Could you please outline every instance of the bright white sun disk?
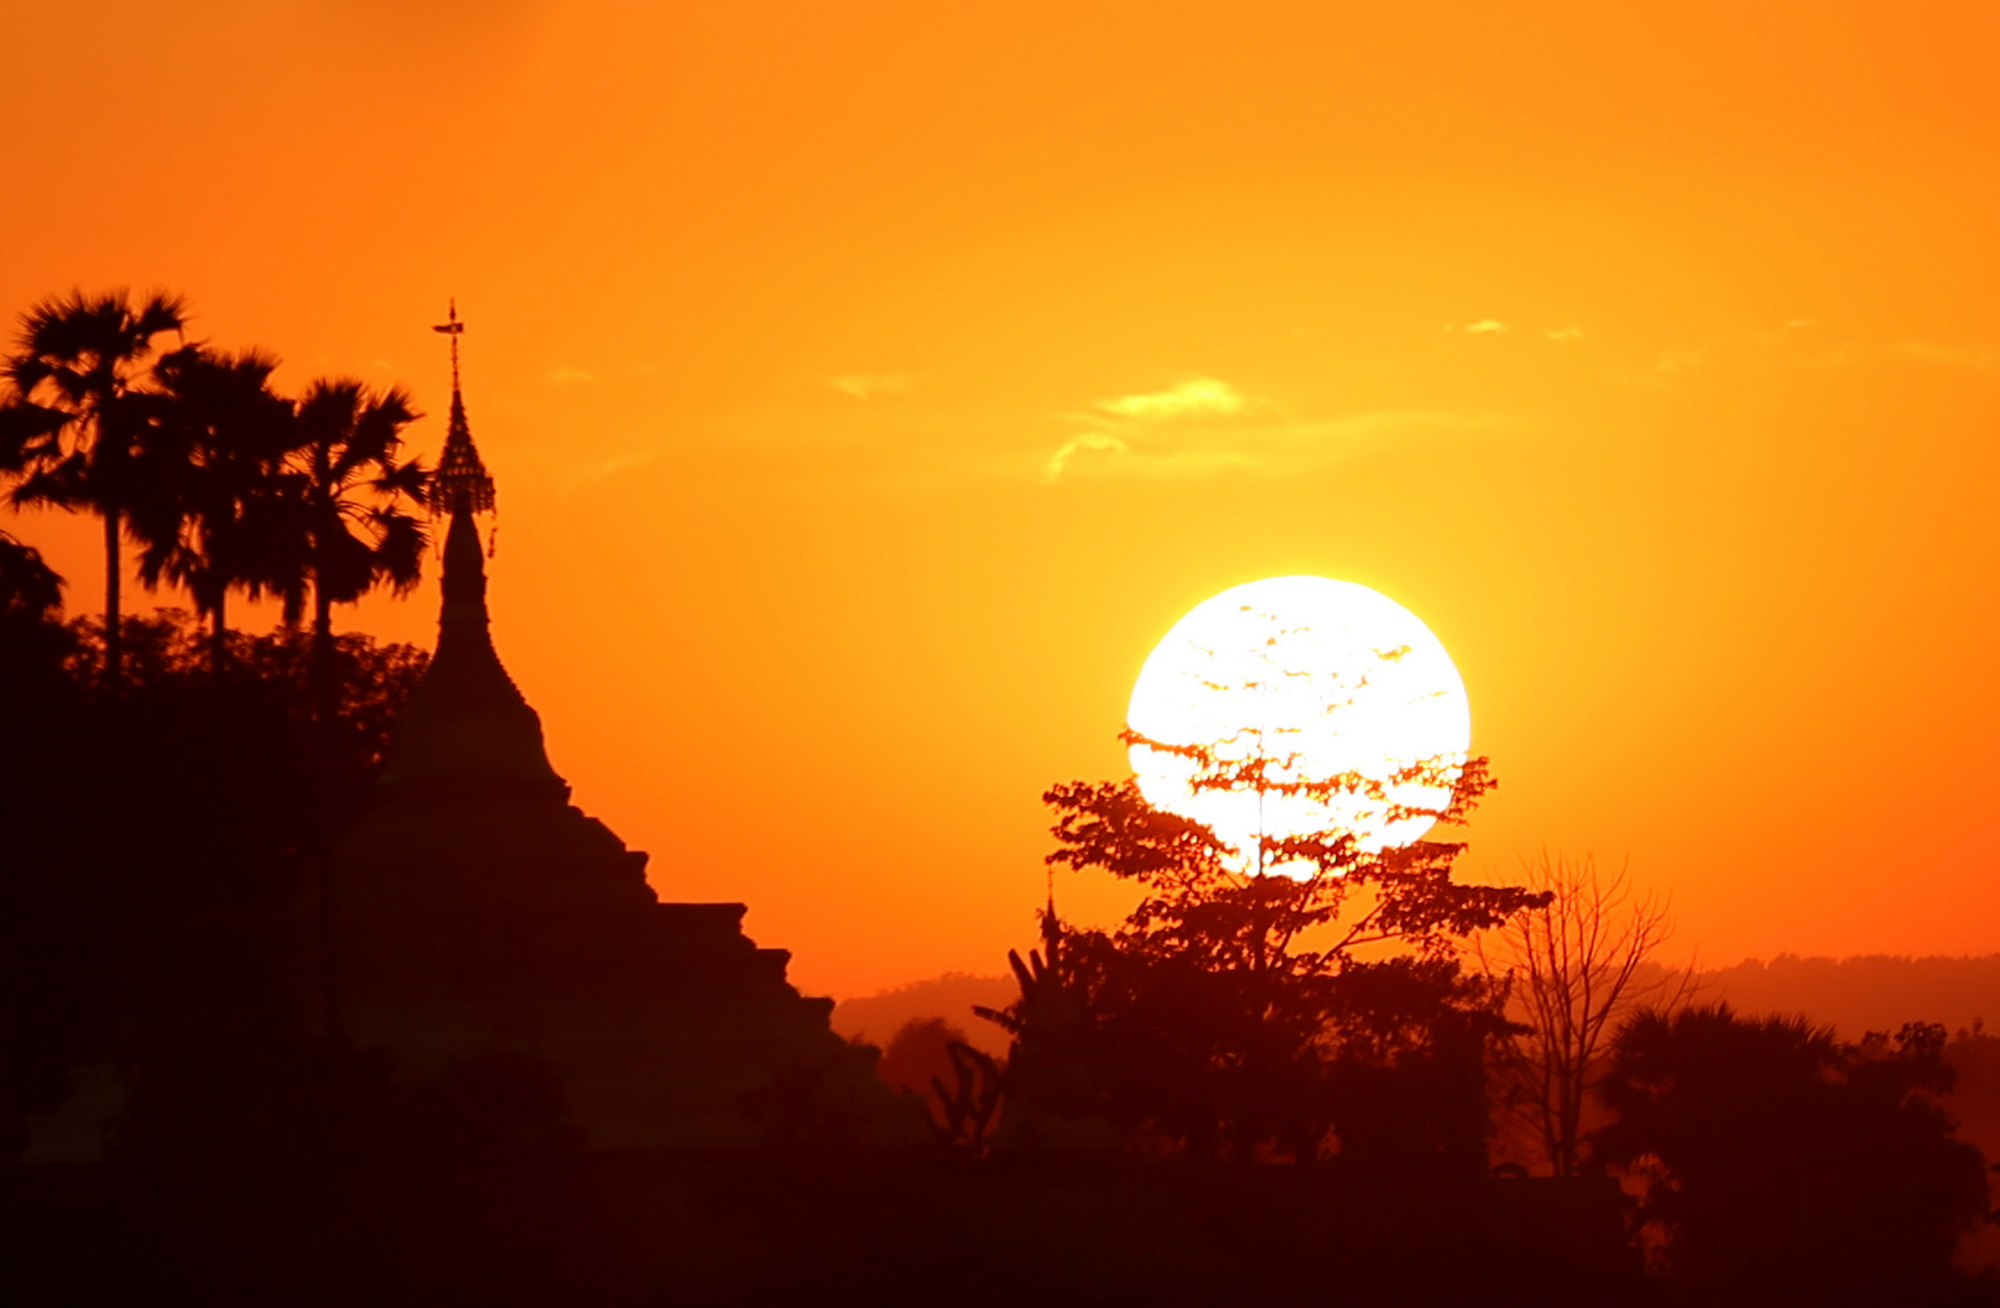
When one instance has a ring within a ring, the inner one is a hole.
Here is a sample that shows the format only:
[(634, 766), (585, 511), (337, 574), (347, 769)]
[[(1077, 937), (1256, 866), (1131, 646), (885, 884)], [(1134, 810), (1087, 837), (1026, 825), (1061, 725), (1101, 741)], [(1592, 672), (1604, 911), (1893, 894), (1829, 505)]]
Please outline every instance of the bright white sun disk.
[[(1222, 760), (1297, 758), (1284, 779), (1322, 780), (1354, 771), (1382, 782), (1411, 763), (1435, 760), (1450, 764), (1447, 781), (1465, 760), (1470, 744), (1469, 704), (1461, 678), (1440, 642), (1413, 613), (1367, 586), (1312, 576), (1286, 576), (1239, 585), (1198, 605), (1172, 628), (1148, 658), (1133, 691), (1127, 722), (1135, 732), (1162, 743), (1207, 745)], [(1346, 830), (1370, 853), (1416, 841), (1433, 825), (1427, 817), (1391, 821), (1381, 802), (1360, 794), (1323, 801), (1303, 797), (1192, 789), (1193, 761), (1135, 744), (1129, 754), (1141, 790), (1149, 803), (1207, 823), (1253, 867), (1260, 832), (1276, 837)], [(1443, 808), (1450, 797), (1446, 786), (1405, 785), (1388, 796), (1407, 807)], [(1308, 868), (1282, 866), (1265, 870), (1305, 875)]]

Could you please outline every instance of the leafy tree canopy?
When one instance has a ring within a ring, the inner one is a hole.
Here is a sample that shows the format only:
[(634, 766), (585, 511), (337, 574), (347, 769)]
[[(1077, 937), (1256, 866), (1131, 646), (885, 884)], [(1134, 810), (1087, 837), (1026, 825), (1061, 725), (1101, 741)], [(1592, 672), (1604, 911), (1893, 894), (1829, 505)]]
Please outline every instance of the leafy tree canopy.
[[(1139, 885), (1143, 898), (1124, 922), (1110, 931), (1060, 930), (1030, 967), (1013, 960), (1041, 992), (1062, 992), (1067, 1005), (1029, 995), (999, 1018), (1017, 1032), (1015, 1078), (1067, 1083), (1072, 1101), (1079, 1078), (1032, 1070), (1034, 1062), (1090, 1063), (1103, 1107), (1139, 1143), (1200, 1156), (1318, 1158), (1335, 1140), (1350, 1160), (1369, 1153), (1368, 1141), (1404, 1140), (1386, 1151), (1434, 1161), (1478, 1156), (1484, 1134), (1477, 1046), (1497, 1024), (1496, 997), (1485, 982), (1460, 972), (1455, 942), (1545, 898), (1517, 888), (1464, 885), (1450, 878), (1461, 844), (1425, 840), (1371, 852), (1344, 830), (1260, 835), (1258, 851), (1235, 850), (1199, 821), (1156, 807), (1129, 781), (1056, 785), (1043, 797), (1057, 812), (1050, 866), (1102, 870)], [(1196, 787), (1311, 795), (1366, 792), (1401, 817), (1461, 825), (1492, 784), (1485, 759), (1421, 762), (1390, 778), (1300, 776), (1296, 758), (1223, 759), (1206, 746), (1151, 741), (1128, 731), (1123, 739), (1193, 759)], [(1389, 1109), (1425, 1077), (1455, 1086), (1425, 1125), (1413, 1128)], [(1417, 780), (1445, 797), (1431, 809), (1395, 806), (1388, 795)], [(1036, 1030), (1036, 1005), (1080, 1013), (1056, 1033)], [(1364, 1066), (1403, 1077), (1395, 1091), (1357, 1071)]]
[(1720, 1003), (1667, 1014), (1643, 1011), (1620, 1028), (1599, 1094), (1616, 1119), (1596, 1134), (1597, 1157), (1646, 1179), (1643, 1215), (1660, 1238), (1663, 1262), (1684, 1284), (1727, 1302), (1918, 1303), (1942, 1301), (1952, 1288), (1951, 1256), (1960, 1234), (1987, 1212), (1985, 1167), (1977, 1149), (1952, 1139), (1953, 1124), (1936, 1101), (1952, 1084), (1942, 1027), (1916, 1023), (1848, 1045), (1800, 1018), (1745, 1019)]

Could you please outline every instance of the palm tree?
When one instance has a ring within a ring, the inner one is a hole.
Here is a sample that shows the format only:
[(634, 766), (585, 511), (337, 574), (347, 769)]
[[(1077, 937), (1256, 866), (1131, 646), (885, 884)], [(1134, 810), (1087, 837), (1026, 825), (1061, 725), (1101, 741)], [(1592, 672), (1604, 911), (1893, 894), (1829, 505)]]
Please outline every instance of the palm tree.
[(1598, 1095), (1615, 1119), (1596, 1133), (1596, 1159), (1647, 1183), (1641, 1216), (1665, 1233), (1667, 1264), (1679, 1277), (1730, 1302), (1848, 1304), (1945, 1301), (1953, 1248), (1988, 1208), (1984, 1162), (1975, 1148), (1952, 1139), (1953, 1122), (1937, 1100), (1953, 1083), (1942, 1028), (1917, 1023), (1849, 1045), (1802, 1017), (1739, 1017), (1724, 1003), (1665, 1013), (1643, 1009), (1619, 1027)]
[(156, 336), (183, 328), (187, 315), (183, 298), (155, 293), (135, 307), (123, 290), (88, 297), (80, 290), (41, 302), (24, 315), (15, 351), (0, 361), (8, 392), (0, 405), (0, 470), (19, 478), (9, 497), (13, 506), (44, 505), (95, 512), (103, 519), (105, 556), (105, 674), (114, 689), (121, 679), (120, 600), (122, 565), (120, 548), (126, 513), (145, 495), (132, 467), (152, 418), (154, 397), (139, 385)]
[(419, 459), (399, 460), (402, 429), (419, 417), (406, 390), (399, 386), (373, 393), (357, 379), (336, 378), (314, 381), (296, 405), (287, 469), (295, 485), (289, 497), (295, 515), (291, 535), (295, 552), (280, 592), (285, 597), (287, 621), (297, 621), (309, 583), (313, 602), (313, 665), (323, 684), (333, 647), (331, 612), (334, 605), (358, 602), (366, 593), (385, 583), (400, 597), (417, 585), (429, 536), (422, 520), (404, 507), (421, 504), (430, 474)]
[(278, 359), (264, 352), (212, 353), (195, 344), (161, 357), (154, 370), (161, 399), (153, 431), (134, 466), (154, 492), (132, 510), (131, 531), (144, 544), (138, 575), (150, 589), (163, 579), (188, 587), (200, 612), (212, 619), (211, 664), (219, 674), (227, 659), (226, 603), (229, 591), (238, 588), (254, 600), (282, 583), (284, 460), (293, 432), (291, 405), (268, 386)]

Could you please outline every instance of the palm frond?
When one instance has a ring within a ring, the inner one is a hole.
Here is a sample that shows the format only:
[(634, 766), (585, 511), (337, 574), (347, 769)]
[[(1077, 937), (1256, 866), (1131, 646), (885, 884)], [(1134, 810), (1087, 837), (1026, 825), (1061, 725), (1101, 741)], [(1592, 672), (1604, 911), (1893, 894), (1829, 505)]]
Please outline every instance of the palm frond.
[(32, 464), (43, 462), (49, 452), (56, 449), (61, 434), (73, 418), (63, 411), (34, 403), (24, 398), (0, 407), (0, 472), (17, 473)]
[(132, 329), (134, 334), (146, 338), (169, 331), (182, 331), (189, 316), (187, 301), (184, 295), (156, 291), (150, 295), (133, 316)]
[(378, 577), (388, 582), (394, 595), (404, 597), (413, 591), (421, 580), (422, 566), (429, 544), (429, 537), (422, 520), (394, 508), (382, 511), (376, 518), (379, 535), (375, 551)]

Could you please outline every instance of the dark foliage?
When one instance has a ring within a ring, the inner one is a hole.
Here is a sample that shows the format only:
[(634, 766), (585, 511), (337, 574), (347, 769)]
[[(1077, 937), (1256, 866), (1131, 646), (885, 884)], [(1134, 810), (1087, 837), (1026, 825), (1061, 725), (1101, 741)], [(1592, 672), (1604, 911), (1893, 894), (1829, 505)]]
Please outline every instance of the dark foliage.
[(16, 1303), (118, 1304), (136, 1301), (226, 1305), (583, 1304), (595, 1302), (609, 1271), (600, 1249), (608, 1225), (587, 1177), (580, 1142), (563, 1124), (560, 1087), (545, 1062), (519, 1054), (460, 1060), (430, 1079), (397, 1078), (386, 1061), (324, 1037), (218, 1042), (151, 1068), (103, 1172), (97, 1204), (70, 1214), (45, 1206), (23, 1210), (0, 1274), (0, 1292)]
[(1960, 1235), (1986, 1214), (1985, 1166), (1978, 1150), (1952, 1139), (1952, 1122), (1936, 1102), (1953, 1082), (1941, 1027), (1916, 1025), (1847, 1045), (1801, 1019), (1740, 1019), (1724, 1004), (1663, 1014), (1642, 1011), (1619, 1030), (1599, 1095), (1616, 1117), (1594, 1140), (1599, 1159), (1649, 1177), (1641, 1216), (1662, 1235), (1665, 1266), (1677, 1281), (1714, 1301), (1732, 1303), (1806, 1302), (1852, 1304), (1944, 1302), (1957, 1289), (1949, 1261)]
[(997, 1120), (1005, 1087), (1005, 1070), (994, 1057), (964, 1041), (955, 1039), (946, 1048), (951, 1074), (949, 1083), (942, 1073), (932, 1078), (930, 1090), (941, 1119), (943, 1141), (977, 1154), (985, 1149)]
[(150, 590), (165, 580), (188, 588), (199, 612), (213, 621), (211, 662), (219, 668), (228, 657), (226, 601), (233, 590), (255, 599), (278, 590), (285, 576), (288, 479), (282, 473), (294, 437), (293, 407), (269, 388), (278, 360), (255, 349), (232, 355), (188, 345), (161, 358), (152, 369), (151, 422), (134, 467), (137, 492), (128, 508), (132, 535), (140, 542), (139, 577)]
[(43, 300), (23, 315), (14, 350), (0, 361), (0, 471), (14, 483), (8, 498), (14, 506), (41, 505), (93, 513), (102, 521), (105, 556), (105, 673), (114, 685), (119, 675), (121, 623), (121, 548), (128, 512), (154, 492), (141, 460), (157, 411), (158, 396), (146, 385), (146, 362), (154, 357), (156, 337), (183, 328), (188, 312), (182, 298), (156, 293), (135, 306), (124, 290), (91, 296), (80, 291)]
[(130, 1094), (87, 1203), (54, 1202), (30, 1192), (55, 1172), (15, 1171), (0, 1196), (0, 1300), (23, 1303), (386, 1304), (591, 1302), (601, 1275), (591, 1244), (604, 1230), (552, 1070), (532, 1057), (497, 1056), (458, 1063), (429, 1078), (398, 1077), (384, 1060), (307, 1029), (299, 963), (316, 860), (330, 830), (359, 805), (385, 753), (391, 720), (426, 663), (421, 651), (344, 636), (334, 648), (335, 713), (318, 717), (309, 685), (310, 639), (303, 631), (232, 637), (224, 671), (209, 667), (209, 638), (182, 614), (125, 620), (124, 689), (114, 697), (103, 680), (98, 623), (0, 621), (7, 710), (0, 723), (0, 1069), (10, 1161), (25, 1141), (24, 1116), (60, 1107), (75, 1066), (113, 1064)]
[(15, 624), (36, 623), (58, 612), (62, 606), (63, 579), (44, 561), (39, 551), (6, 532), (0, 530), (0, 620)]
[(418, 582), (429, 534), (412, 511), (423, 499), (429, 474), (420, 461), (402, 454), (402, 429), (419, 416), (402, 387), (374, 391), (351, 378), (319, 379), (295, 402), (270, 388), (277, 357), (257, 348), (231, 354), (197, 342), (158, 354), (156, 338), (181, 331), (188, 317), (184, 299), (156, 294), (135, 307), (123, 291), (90, 297), (80, 292), (43, 301), (24, 315), (13, 353), (0, 358), (0, 477), (12, 483), (9, 502), (93, 513), (103, 522), (106, 571), (104, 659), (107, 678), (116, 685), (122, 664), (121, 549), (128, 536), (139, 545), (139, 578), (150, 591), (164, 582), (184, 587), (213, 626), (211, 661), (219, 668), (229, 655), (225, 611), (230, 593), (281, 598), (288, 625), (299, 621), (310, 593), (316, 645), (327, 665), (335, 660), (330, 611), (384, 585), (404, 595)]
[(232, 637), (230, 665), (219, 677), (208, 667), (203, 637), (182, 614), (125, 620), (123, 691), (114, 696), (103, 678), (99, 625), (15, 621), (0, 625), (6, 711), (0, 717), (0, 968), (0, 1040), (10, 1157), (21, 1146), (21, 1115), (54, 1109), (68, 1094), (67, 1066), (115, 1058), (136, 1068), (142, 1088), (151, 1070), (209, 1047), (278, 1038), (296, 1013), (300, 892), (333, 825), (360, 802), (385, 751), (390, 721), (425, 664), (422, 652), (349, 636), (339, 648), (339, 713), (315, 723), (306, 686), (307, 643), (299, 633)]
[(964, 1044), (966, 1033), (941, 1017), (912, 1018), (899, 1027), (884, 1048), (875, 1069), (879, 1078), (892, 1088), (928, 1096), (933, 1123), (946, 1129), (951, 1121), (950, 1108), (955, 1095), (945, 1084), (958, 1079), (961, 1056), (954, 1056), (952, 1046)]
[(313, 629), (318, 648), (332, 652), (331, 610), (334, 605), (353, 603), (385, 583), (398, 595), (407, 595), (419, 581), (428, 535), (423, 522), (408, 510), (422, 500), (430, 474), (418, 459), (402, 457), (402, 430), (419, 416), (407, 392), (397, 386), (378, 393), (350, 377), (315, 380), (296, 405), (286, 471), (288, 516), (291, 534), (281, 567), (289, 570), (279, 584), (289, 617), (302, 612), (308, 582), (313, 597)]
[[(1050, 865), (1100, 869), (1144, 887), (1142, 902), (1117, 930), (1052, 932), (1031, 967), (1013, 959), (1024, 997), (998, 1018), (1017, 1036), (1009, 1073), (1010, 1115), (1033, 1116), (1036, 1095), (1020, 1082), (1034, 1069), (1071, 1099), (1087, 1094), (1138, 1146), (1199, 1158), (1319, 1158), (1336, 1144), (1344, 1162), (1482, 1171), (1486, 1119), (1480, 1054), (1486, 1037), (1501, 1027), (1496, 996), (1482, 980), (1461, 974), (1453, 942), (1546, 898), (1519, 889), (1459, 884), (1450, 875), (1461, 845), (1429, 841), (1368, 853), (1345, 831), (1262, 838), (1255, 859), (1224, 844), (1207, 825), (1151, 806), (1129, 781), (1057, 785), (1044, 798), (1059, 813)], [(1126, 732), (1124, 739), (1191, 759), (1197, 787), (1325, 798), (1366, 791), (1397, 817), (1461, 824), (1491, 783), (1484, 762), (1415, 764), (1391, 784), (1419, 783), (1445, 798), (1423, 810), (1388, 803), (1385, 784), (1356, 774), (1318, 780), (1298, 778), (1295, 759), (1225, 760), (1199, 746), (1165, 745)], [(1360, 951), (1392, 944), (1399, 956), (1369, 961)], [(1037, 1005), (1060, 1010), (1060, 1022), (1035, 1015)], [(1255, 869), (1281, 865), (1301, 875), (1264, 874)], [(1074, 1103), (1055, 1115), (1076, 1119), (1085, 1111)]]

